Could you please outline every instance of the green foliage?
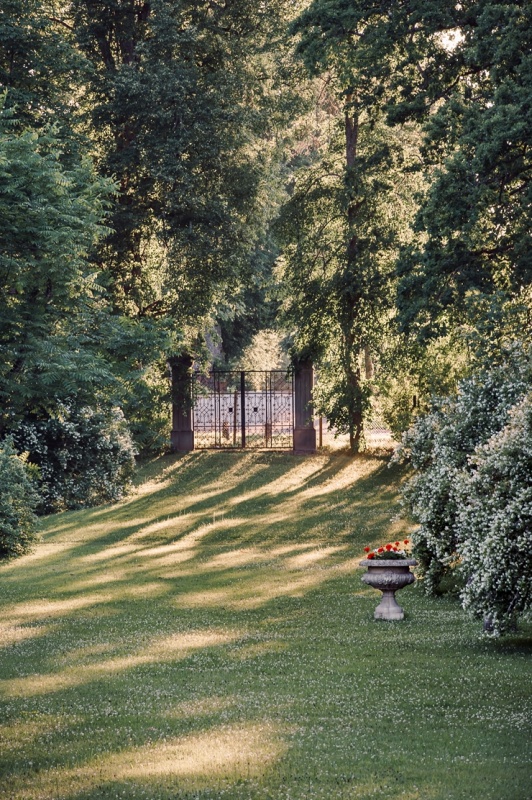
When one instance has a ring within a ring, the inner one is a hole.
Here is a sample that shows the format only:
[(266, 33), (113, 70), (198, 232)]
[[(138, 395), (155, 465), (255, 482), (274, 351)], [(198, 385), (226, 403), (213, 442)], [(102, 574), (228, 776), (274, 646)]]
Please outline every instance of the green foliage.
[(277, 331), (269, 329), (264, 329), (255, 334), (251, 342), (244, 350), (240, 362), (242, 369), (247, 370), (286, 370), (289, 366), (289, 358), (285, 347), (283, 347), (283, 337), (281, 333)]
[(532, 13), (530, 3), (471, 0), (457, 4), (434, 0), (414, 4), (387, 0), (377, 5), (367, 0), (314, 0), (292, 27), (300, 35), (298, 48), (310, 70), (317, 72), (332, 68), (373, 119), (384, 111), (391, 124), (419, 121), (424, 133), (419, 162), (423, 167), (427, 185), (417, 198), (418, 210), (414, 226), (415, 238), (404, 244), (397, 264), (398, 280), (396, 300), (400, 327), (422, 341), (460, 332), (474, 351), (500, 350), (508, 340), (530, 335), (530, 287), (532, 275), (530, 228), (531, 180), (529, 102), (532, 89), (531, 50)]
[(508, 423), (485, 443), (476, 448), (467, 473), (462, 475), (456, 490), (460, 505), (457, 517), (457, 530), (462, 543), (460, 547), (461, 571), (467, 579), (461, 596), (464, 606), (486, 621), (486, 628), (497, 635), (513, 629), (518, 616), (532, 609), (532, 396), (529, 392), (524, 399), (511, 410)]
[(398, 296), (402, 326), (422, 337), (438, 335), (467, 322), (478, 325), (480, 305), (487, 303), (490, 314), (499, 314), (499, 324), (483, 331), (499, 342), (505, 325), (511, 325), (515, 310), (511, 301), (519, 301), (523, 287), (530, 285), (532, 274), (530, 227), (531, 181), (529, 104), (532, 87), (531, 52), (532, 10), (529, 3), (472, 0), (454, 5), (441, 0), (410, 4), (388, 0), (377, 7), (366, 0), (351, 2), (314, 0), (297, 27), (302, 33), (301, 49), (309, 64), (335, 63), (371, 108), (384, 108), (393, 123), (416, 119), (424, 123), (423, 159), (429, 185), (421, 203), (415, 224), (420, 237), (404, 250), (399, 265), (400, 282)]
[(100, 254), (106, 268), (115, 306), (129, 315), (171, 315), (196, 326), (216, 301), (235, 292), (255, 247), (261, 218), (261, 181), (275, 152), (273, 132), (289, 111), (286, 100), (277, 99), (283, 65), (271, 57), (273, 42), (278, 43), (287, 3), (270, 1), (266, 6), (244, 2), (220, 3), (160, 0), (140, 7), (132, 14), (129, 4), (84, 2), (71, 3), (73, 24), (78, 43), (90, 61), (91, 126), (99, 146), (100, 168), (103, 174), (117, 176), (119, 192), (110, 222), (113, 230)]
[(401, 292), (403, 324), (424, 331), (460, 324), (464, 318), (475, 320), (479, 298), (489, 298), (493, 310), (499, 309), (500, 323), (493, 328), (490, 335), (497, 340), (515, 312), (504, 307), (512, 298), (519, 300), (523, 287), (530, 285), (532, 278), (530, 223), (531, 184), (530, 127), (526, 122), (532, 88), (531, 51), (532, 11), (529, 4), (487, 2), (472, 3), (467, 14), (457, 9), (457, 27), (462, 35), (445, 57), (462, 79), (448, 83), (445, 74), (433, 77), (434, 90), (445, 99), (427, 120), (425, 160), (429, 169), (437, 168), (418, 217), (418, 226), (426, 235), (425, 242), (404, 254), (400, 268), (403, 274)]
[(383, 341), (379, 355), (379, 369), (375, 377), (375, 404), (397, 442), (401, 440), (402, 435), (420, 415), (430, 411), (434, 397), (443, 397), (456, 394), (460, 380), (464, 379), (470, 370), (470, 360), (462, 339), (450, 337), (420, 343), (407, 337), (395, 336)]
[[(404, 436), (396, 458), (407, 458), (416, 472), (406, 486), (404, 494), (406, 505), (420, 527), (412, 536), (415, 554), (425, 578), (424, 584), (428, 592), (434, 592), (447, 572), (458, 563), (464, 549), (469, 547), (470, 531), (466, 523), (468, 503), (476, 508), (477, 498), (467, 500), (468, 492), (475, 484), (476, 454), (481, 453), (483, 445), (506, 426), (510, 410), (529, 390), (532, 380), (529, 359), (519, 346), (507, 351), (502, 362), (460, 383), (458, 396), (435, 400), (432, 412), (419, 418), (414, 425)], [(488, 530), (478, 532), (472, 549), (479, 546), (479, 538), (491, 539)], [(505, 493), (495, 489), (494, 493), (502, 502)], [(504, 514), (506, 505), (501, 502), (498, 513)], [(474, 574), (474, 579), (482, 580), (482, 573)], [(474, 558), (467, 563), (474, 563)]]
[(130, 319), (112, 314), (100, 276), (88, 259), (98, 239), (109, 230), (102, 224), (112, 194), (109, 182), (97, 177), (88, 161), (67, 169), (61, 161), (61, 142), (52, 128), (39, 134), (29, 131), (19, 134), (11, 129), (12, 114), (4, 110), (0, 135), (0, 214), (3, 220), (3, 247), (0, 256), (0, 344), (0, 431), (10, 432), (17, 423), (43, 421), (56, 414), (58, 404), (74, 398), (78, 406), (116, 405), (124, 408), (141, 451), (159, 453), (167, 436), (169, 391), (164, 358), (181, 347), (181, 334), (173, 320)]
[(17, 109), (14, 124), (19, 132), (28, 127), (40, 129), (51, 123), (56, 124), (60, 130), (64, 148), (74, 145), (74, 120), (78, 115), (84, 64), (84, 59), (75, 48), (70, 29), (62, 23), (60, 16), (62, 10), (54, 0), (2, 0), (0, 11), (0, 93), (6, 93), (6, 108)]
[(107, 364), (83, 345), (90, 306), (95, 304), (100, 290), (87, 263), (88, 252), (105, 230), (101, 221), (104, 215), (110, 184), (96, 177), (88, 162), (67, 169), (61, 165), (61, 146), (52, 128), (39, 134), (29, 131), (19, 134), (10, 131), (11, 115), (4, 110), (0, 118), (0, 216), (2, 220), (3, 245), (0, 256), (0, 430), (9, 430), (12, 423), (26, 413), (53, 404), (55, 396), (71, 392), (75, 386), (81, 397), (94, 395), (96, 385), (113, 381)]
[(34, 512), (38, 499), (37, 494), (24, 459), (18, 456), (12, 441), (9, 437), (0, 442), (0, 484), (1, 488), (0, 497), (0, 559), (6, 559), (21, 555), (29, 551), (36, 540), (36, 518)]
[(344, 164), (345, 132), (334, 136), (325, 155), (312, 165), (297, 174), (289, 201), (285, 205), (278, 226), (284, 247), (278, 270), (284, 290), (283, 312), (286, 325), (292, 333), (295, 351), (313, 358), (319, 370), (319, 383), (315, 394), (316, 408), (342, 433), (350, 433), (352, 449), (357, 450), (363, 419), (368, 410), (372, 384), (365, 374), (365, 354), (376, 360), (385, 340), (393, 335), (394, 281), (393, 262), (404, 236), (412, 209), (411, 194), (418, 178), (409, 170), (415, 157), (416, 137), (412, 130), (390, 130), (381, 122), (370, 123), (363, 109), (357, 119), (358, 131), (356, 158), (351, 166)]
[(20, 422), (13, 430), (13, 440), (19, 451), (27, 452), (29, 461), (39, 466), (39, 482), (40, 500), (38, 510), (44, 513), (101, 504), (121, 498), (129, 484), (135, 465), (135, 450), (127, 424), (121, 411), (115, 408), (81, 406), (72, 401), (57, 404), (47, 419)]

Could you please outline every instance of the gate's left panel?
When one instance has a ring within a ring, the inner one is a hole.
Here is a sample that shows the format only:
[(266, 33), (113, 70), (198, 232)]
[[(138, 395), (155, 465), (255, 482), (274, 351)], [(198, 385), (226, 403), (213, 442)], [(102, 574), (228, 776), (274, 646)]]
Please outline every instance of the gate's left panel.
[(199, 374), (194, 375), (194, 410), (193, 415), (195, 443), (195, 448), (240, 448), (242, 443), (240, 403), (241, 399), (240, 372), (226, 372), (220, 373), (214, 372), (207, 375)]

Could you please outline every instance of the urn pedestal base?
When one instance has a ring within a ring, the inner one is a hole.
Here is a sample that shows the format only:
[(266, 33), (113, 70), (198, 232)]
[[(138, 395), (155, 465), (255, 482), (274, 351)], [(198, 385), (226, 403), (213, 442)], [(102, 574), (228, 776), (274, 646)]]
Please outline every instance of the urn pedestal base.
[(415, 566), (417, 563), (415, 559), (399, 559), (381, 560), (365, 559), (359, 563), (369, 569), (362, 577), (362, 581), (384, 593), (381, 601), (375, 610), (374, 619), (395, 620), (402, 620), (405, 612), (395, 599), (395, 592), (414, 582), (416, 577), (410, 571), (410, 566)]

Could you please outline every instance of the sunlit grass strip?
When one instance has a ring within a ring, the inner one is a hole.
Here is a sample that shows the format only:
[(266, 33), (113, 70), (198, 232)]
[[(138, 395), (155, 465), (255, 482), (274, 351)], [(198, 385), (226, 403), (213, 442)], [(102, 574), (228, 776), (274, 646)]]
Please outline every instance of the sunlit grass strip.
[(429, 601), (416, 589), (404, 589), (405, 622), (375, 623), (372, 615), (379, 595), (360, 581), (363, 546), (409, 534), (409, 527), (400, 520), (397, 491), (402, 475), (380, 459), (322, 455), (306, 459), (273, 453), (237, 454), (198, 453), (164, 459), (147, 466), (136, 493), (116, 506), (58, 515), (46, 520), (42, 543), (33, 554), (1, 567), (0, 678), (0, 796), (20, 800), (97, 800), (109, 798), (279, 800), (340, 800), (381, 797), (397, 800), (456, 800), (470, 798), (529, 800), (531, 707), (529, 627), (511, 640), (483, 642), (478, 629), (451, 599)]

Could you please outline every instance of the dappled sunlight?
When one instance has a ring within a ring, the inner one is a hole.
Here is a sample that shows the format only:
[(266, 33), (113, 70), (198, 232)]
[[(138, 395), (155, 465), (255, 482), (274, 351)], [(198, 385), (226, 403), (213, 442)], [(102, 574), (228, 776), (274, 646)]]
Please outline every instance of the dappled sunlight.
[(55, 558), (59, 556), (63, 557), (67, 553), (75, 548), (77, 543), (69, 542), (46, 541), (37, 543), (33, 551), (16, 559), (0, 566), (0, 573), (2, 576), (2, 580), (13, 578), (18, 579), (21, 567), (30, 569), (41, 562)]
[(275, 571), (269, 570), (265, 574), (246, 576), (239, 576), (238, 580), (229, 582), (225, 588), (219, 587), (191, 592), (180, 593), (173, 602), (181, 607), (197, 608), (201, 607), (210, 608), (225, 607), (236, 610), (255, 609), (270, 601), (281, 597), (300, 596), (305, 592), (317, 587), (332, 575), (331, 570), (318, 569), (301, 574), (301, 570), (291, 572), (282, 569)]
[(58, 617), (73, 611), (78, 611), (85, 608), (96, 605), (109, 602), (114, 598), (111, 592), (103, 593), (85, 594), (81, 596), (66, 598), (68, 599), (54, 600), (42, 599), (18, 604), (10, 607), (5, 608), (3, 614), (5, 618), (11, 619), (14, 623), (25, 620), (35, 620)]
[[(286, 472), (281, 476), (272, 481), (266, 481), (261, 485), (249, 490), (241, 492), (237, 497), (229, 498), (227, 502), (229, 506), (244, 504), (263, 495), (268, 496), (276, 495), (299, 489), (302, 483), (311, 476), (320, 471), (323, 465), (324, 459), (320, 457), (310, 457), (296, 464), (293, 468)], [(246, 479), (250, 476), (246, 475)]]
[[(255, 606), (259, 602), (265, 602), (275, 596), (268, 591), (268, 586), (274, 582), (278, 590), (285, 582), (287, 573), (313, 570), (314, 565), (319, 580), (327, 579), (327, 571), (344, 564), (347, 545), (327, 546), (308, 542), (271, 548), (254, 546), (231, 549), (218, 554), (207, 560), (190, 563), (194, 553), (189, 553), (186, 558), (181, 558), (168, 547), (169, 552), (165, 558), (155, 559), (152, 564), (159, 578), (178, 580), (202, 575), (206, 578), (204, 591), (178, 594), (178, 601), (198, 605), (198, 597), (203, 598), (200, 604), (215, 605), (219, 602), (232, 607), (235, 600), (241, 606), (243, 592), (253, 594)], [(225, 587), (208, 588), (209, 574), (226, 571)], [(359, 563), (349, 560), (349, 569), (356, 569)], [(175, 584), (174, 591), (179, 591), (179, 584)], [(262, 568), (260, 574), (252, 568)]]
[(217, 454), (218, 457), (226, 458), (221, 479), (219, 476), (217, 481), (213, 481), (211, 485), (221, 487), (223, 491), (226, 491), (230, 485), (234, 486), (240, 483), (263, 473), (267, 479), (267, 473), (270, 465), (269, 461), (263, 461), (258, 453), (248, 452), (247, 453), (237, 454), (231, 453)]
[(87, 645), (73, 649), (68, 650), (56, 657), (56, 663), (61, 667), (65, 666), (70, 667), (76, 664), (80, 664), (93, 661), (117, 650), (117, 646), (111, 642), (100, 642), (96, 644)]
[(149, 644), (137, 651), (127, 655), (113, 657), (90, 664), (82, 663), (88, 655), (84, 647), (80, 653), (75, 650), (63, 656), (62, 660), (68, 664), (64, 669), (54, 669), (50, 674), (39, 674), (1, 681), (2, 693), (7, 697), (18, 697), (52, 693), (75, 687), (96, 680), (106, 679), (114, 674), (135, 668), (139, 666), (185, 659), (195, 651), (205, 648), (223, 646), (234, 642), (243, 636), (242, 632), (219, 630), (204, 630), (199, 631), (180, 633), (154, 639)]
[[(178, 541), (174, 541), (168, 544), (159, 544), (153, 547), (145, 548), (141, 551), (140, 555), (144, 557), (159, 556), (171, 551), (177, 551), (190, 549), (196, 547), (200, 540), (217, 529), (231, 529), (238, 525), (246, 524), (249, 521), (242, 519), (243, 520), (225, 519), (221, 519), (203, 524), (187, 534), (183, 535)], [(138, 538), (146, 536), (145, 528), (134, 537)]]
[(25, 626), (18, 624), (10, 624), (2, 622), (0, 625), (0, 648), (7, 647), (24, 640), (32, 639), (46, 635), (51, 632), (53, 626), (49, 625), (30, 625)]
[(262, 774), (267, 767), (282, 754), (285, 748), (278, 733), (273, 725), (254, 723), (240, 725), (228, 725), (203, 733), (179, 738), (157, 746), (141, 748), (111, 759), (102, 767), (110, 769), (112, 774), (121, 779), (130, 778), (142, 779), (149, 776), (174, 776), (204, 778), (210, 781), (216, 777), (247, 777)]
[(319, 546), (319, 542), (307, 542), (301, 543), (292, 543), (269, 548), (269, 552), (271, 556), (276, 557), (284, 556), (294, 552), (298, 552)]
[(116, 559), (117, 556), (127, 556), (141, 549), (141, 545), (127, 544), (119, 544), (104, 548), (94, 553), (79, 557), (79, 563), (81, 564), (88, 563), (86, 564), (97, 563), (110, 559)]
[[(237, 581), (232, 571), (226, 578), (226, 585), (210, 587), (205, 581), (201, 590), (189, 592), (180, 592), (172, 602), (180, 607), (202, 607), (211, 608), (224, 607), (240, 610), (257, 608), (271, 600), (286, 596), (300, 596), (304, 592), (315, 588), (324, 582), (341, 574), (351, 573), (359, 569), (359, 558), (345, 558), (348, 545), (325, 546), (309, 542), (279, 546), (274, 548), (242, 547), (222, 553), (203, 563), (197, 564), (188, 574), (208, 573), (214, 569), (236, 570), (255, 564), (259, 569), (239, 572)], [(180, 577), (178, 572), (171, 577)]]
[(183, 701), (164, 713), (164, 718), (178, 718), (178, 719), (190, 717), (195, 719), (199, 717), (216, 715), (226, 711), (238, 705), (238, 698), (235, 696), (209, 696), (191, 700)]
[(336, 546), (322, 547), (287, 559), (286, 566), (289, 569), (303, 569), (318, 562), (326, 559), (330, 556), (346, 550), (347, 545)]
[(110, 586), (111, 584), (126, 581), (129, 575), (129, 571), (123, 568), (116, 568), (96, 573), (91, 576), (81, 580), (69, 583), (69, 590), (75, 592), (85, 591), (94, 587), (103, 585)]
[(177, 472), (182, 471), (188, 467), (197, 458), (197, 453), (193, 451), (194, 452), (175, 454), (154, 458), (152, 462), (144, 465), (142, 472), (137, 474), (134, 478), (134, 494), (139, 495), (146, 493), (150, 493), (155, 489), (159, 489), (161, 485), (168, 482), (173, 483)]
[[(308, 458), (252, 452), (239, 454), (203, 453), (166, 457), (146, 465), (147, 480), (125, 501), (98, 509), (65, 513), (43, 520), (44, 539), (33, 555), (1, 566), (0, 678), (0, 796), (17, 800), (164, 800), (177, 797), (236, 800), (373, 797), (377, 795), (398, 800), (429, 800), (444, 797), (448, 779), (459, 794), (473, 767), (478, 772), (472, 788), (497, 791), (497, 777), (512, 763), (507, 797), (522, 797), (527, 778), (526, 746), (528, 686), (524, 666), (530, 643), (479, 643), (475, 626), (447, 599), (430, 600), (416, 587), (410, 592), (404, 624), (376, 624), (372, 618), (379, 592), (361, 582), (363, 547), (406, 534), (407, 523), (399, 518), (400, 470), (387, 470), (383, 458), (318, 455)], [(415, 703), (407, 690), (401, 702), (385, 703), (391, 687), (416, 686)], [(424, 784), (429, 756), (438, 791)], [(452, 694), (449, 689), (460, 669), (465, 691)], [(398, 726), (410, 735), (397, 736)]]
[(272, 481), (268, 481), (266, 485), (267, 491), (271, 494), (276, 494), (280, 492), (284, 492), (299, 488), (307, 482), (309, 478), (317, 476), (326, 465), (331, 462), (329, 458), (317, 455), (304, 458), (297, 460), (294, 467)]
[(202, 566), (203, 569), (225, 569), (245, 566), (251, 564), (257, 564), (267, 561), (272, 557), (269, 551), (263, 550), (257, 547), (242, 547), (218, 554), (206, 562)]
[(373, 461), (364, 459), (353, 459), (346, 456), (346, 463), (332, 475), (318, 485), (313, 482), (312, 485), (302, 489), (298, 496), (305, 501), (309, 497), (314, 498), (336, 492), (346, 490), (352, 487), (357, 480), (367, 477), (376, 471), (375, 464)]
[(102, 605), (133, 598), (152, 596), (160, 593), (164, 588), (158, 581), (134, 586), (116, 587), (114, 590), (100, 593), (86, 594), (58, 600), (50, 600), (44, 599), (26, 602), (6, 607), (3, 612), (4, 617), (9, 620), (9, 624), (14, 625), (51, 618), (59, 618), (71, 613)]
[(62, 714), (48, 715), (38, 717), (26, 718), (0, 723), (0, 752), (3, 756), (15, 754), (19, 751), (23, 751), (37, 739), (53, 731), (60, 731), (75, 721), (75, 717)]
[[(61, 545), (67, 548), (72, 545), (86, 544), (93, 543), (97, 547), (100, 540), (108, 537), (110, 532), (109, 523), (109, 518), (114, 516), (120, 512), (120, 506), (107, 507), (107, 508), (99, 514), (98, 521), (91, 520), (80, 529), (79, 523), (76, 518), (70, 525), (62, 525), (60, 532), (54, 527), (47, 528), (45, 539), (46, 543), (52, 545)], [(138, 515), (133, 522), (129, 521), (122, 526), (127, 529), (133, 524), (135, 529), (151, 521), (152, 517), (143, 517)], [(120, 530), (120, 526), (117, 526), (116, 530)], [(74, 512), (76, 515), (80, 512)], [(70, 512), (62, 512), (67, 514)]]
[(90, 791), (96, 791), (107, 783), (126, 782), (145, 783), (149, 786), (151, 782), (178, 778), (180, 787), (199, 787), (216, 785), (218, 781), (235, 782), (263, 775), (287, 751), (284, 739), (288, 731), (269, 723), (248, 722), (240, 724), (224, 725), (207, 731), (173, 738), (160, 743), (144, 745), (95, 759), (77, 768), (52, 768), (32, 776), (25, 786), (17, 795), (17, 800), (38, 797), (42, 800), (57, 800)]
[[(143, 542), (147, 539), (154, 538), (157, 542), (157, 537), (152, 534), (159, 533), (166, 528), (172, 536), (178, 535), (178, 522), (181, 516), (177, 515), (171, 519), (165, 521), (166, 524), (156, 528), (155, 530), (151, 530), (151, 525), (142, 527), (129, 537), (129, 541), (134, 542)], [(212, 523), (208, 522), (199, 525), (187, 534), (181, 537), (180, 541), (182, 542), (181, 547), (186, 547), (194, 544), (201, 538), (210, 532)], [(201, 520), (203, 515), (198, 513), (190, 516)], [(159, 522), (154, 524), (158, 526)], [(160, 538), (158, 541), (162, 543)]]
[(357, 570), (361, 570), (364, 569), (360, 567), (360, 562), (364, 556), (364, 553), (363, 553), (353, 558), (346, 559), (336, 564), (333, 568), (337, 575), (353, 573)]
[[(224, 454), (191, 454), (165, 466), (157, 479), (149, 480), (150, 492), (140, 487), (128, 502), (131, 511), (143, 490), (141, 514), (133, 519), (124, 518), (125, 500), (115, 506), (88, 511), (89, 525), (80, 525), (80, 512), (56, 515), (56, 525), (50, 517), (44, 541), (34, 553), (19, 560), (12, 574), (40, 562), (42, 573), (40, 588), (28, 586), (35, 599), (6, 607), (4, 614), (4, 634), (13, 642), (32, 637), (28, 623), (73, 616), (92, 608), (111, 606), (117, 602), (165, 597), (165, 601), (186, 606), (214, 608), (219, 605), (237, 609), (255, 608), (278, 597), (290, 596), (315, 587), (336, 574), (358, 569), (358, 560), (347, 559), (347, 545), (329, 545), (326, 541), (331, 532), (350, 532), (369, 512), (383, 527), (387, 522), (384, 509), (368, 510), (371, 497), (366, 492), (349, 500), (349, 491), (382, 470), (383, 460), (323, 455), (302, 459), (286, 456), (277, 463), (286, 468), (270, 477), (271, 455), (226, 455), (226, 467), (205, 490), (200, 466), (210, 470)], [(195, 471), (188, 491), (161, 494), (161, 487), (179, 475), (188, 477), (192, 467)], [(391, 536), (401, 534), (405, 522), (397, 519), (387, 525)], [(284, 542), (296, 528), (304, 531), (305, 541)], [(146, 513), (148, 496), (154, 498), (153, 517)], [(242, 545), (228, 550), (226, 542), (238, 537)], [(205, 498), (220, 495), (220, 503), (203, 505)], [(190, 586), (195, 575), (203, 582), (197, 589)], [(68, 577), (64, 566), (68, 556)]]
[(178, 514), (180, 515), (170, 517), (166, 519), (153, 522), (137, 531), (132, 538), (136, 539), (161, 533), (161, 532), (168, 533), (166, 532), (175, 533), (180, 523), (181, 523), (193, 515), (190, 514)]

